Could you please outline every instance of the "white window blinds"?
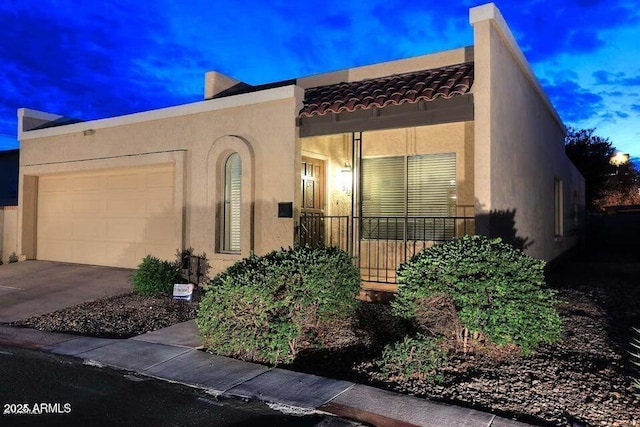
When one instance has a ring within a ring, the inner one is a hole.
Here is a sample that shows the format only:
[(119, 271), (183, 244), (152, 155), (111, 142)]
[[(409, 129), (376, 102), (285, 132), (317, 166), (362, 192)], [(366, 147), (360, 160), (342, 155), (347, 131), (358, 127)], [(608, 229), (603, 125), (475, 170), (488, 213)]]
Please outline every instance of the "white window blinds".
[(387, 157), (383, 158), (378, 158), (362, 159), (361, 165), (362, 173), (362, 216), (370, 216), (401, 217), (405, 215), (404, 211), (405, 197), (405, 157)]
[(445, 240), (453, 237), (455, 220), (450, 218), (456, 216), (456, 162), (455, 153), (443, 153), (426, 155), (362, 159), (361, 166), (362, 197), (361, 201), (362, 219), (361, 238), (384, 239), (435, 240)]
[(225, 186), (224, 209), (223, 246), (223, 251), (230, 252), (240, 252), (241, 248), (241, 159), (237, 153), (233, 153), (227, 159), (225, 166)]
[(456, 162), (455, 153), (445, 153), (443, 154), (424, 155), (408, 157), (408, 176), (407, 201), (408, 216), (413, 217), (433, 216), (442, 217), (455, 216), (456, 212)]

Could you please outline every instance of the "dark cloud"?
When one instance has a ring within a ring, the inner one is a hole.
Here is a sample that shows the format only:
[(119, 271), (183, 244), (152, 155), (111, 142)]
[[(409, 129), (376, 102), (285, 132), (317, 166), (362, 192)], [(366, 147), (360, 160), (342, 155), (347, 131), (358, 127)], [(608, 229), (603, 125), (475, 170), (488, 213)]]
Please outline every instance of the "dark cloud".
[(596, 84), (601, 85), (615, 85), (636, 86), (640, 86), (640, 75), (631, 77), (627, 77), (626, 73), (622, 72), (613, 73), (604, 70), (600, 70), (593, 73)]
[(574, 80), (564, 79), (556, 79), (553, 81), (543, 79), (541, 83), (563, 120), (568, 123), (575, 123), (581, 121), (598, 117), (601, 115), (604, 108), (603, 98), (600, 94), (592, 92), (578, 85)]
[(324, 27), (328, 28), (341, 29), (349, 29), (353, 24), (351, 16), (336, 14), (331, 14), (324, 17), (320, 20), (320, 24)]
[[(263, 83), (459, 47), (472, 43), (472, 29), (468, 22), (468, 7), (483, 4), (486, 0), (466, 0), (462, 2), (427, 2), (399, 0), (372, 0), (365, 2), (326, 0), (322, 3), (275, 0), (269, 2), (218, 0), (192, 0), (185, 2), (158, 0), (152, 4), (122, 0), (84, 2), (73, 0), (25, 0), (0, 3), (0, 148), (3, 134), (9, 139), (16, 133), (16, 108), (25, 107), (87, 119), (101, 118), (201, 100), (203, 73), (208, 70), (216, 70), (253, 84)], [(569, 55), (592, 52), (608, 43), (603, 32), (623, 26), (638, 25), (640, 0), (608, 2), (595, 0), (569, 0), (555, 3), (537, 0), (497, 4), (531, 62), (550, 60), (561, 54)], [(601, 115), (604, 108), (603, 96), (633, 96), (617, 87), (600, 87), (600, 92), (576, 85), (577, 77), (566, 74), (545, 80), (545, 88), (564, 119), (570, 122)], [(608, 71), (595, 72), (594, 81), (601, 85), (640, 85), (640, 76)], [(615, 108), (625, 115), (625, 108)]]
[[(158, 77), (153, 71), (164, 68), (171, 68), (174, 63), (195, 52), (183, 46), (174, 46), (166, 36), (166, 25), (155, 16), (150, 17), (145, 7), (132, 2), (112, 2), (99, 9), (82, 9), (82, 3), (57, 2), (57, 7), (34, 7), (18, 3), (0, 6), (0, 37), (3, 41), (0, 45), (0, 60), (3, 64), (0, 82), (0, 114), (4, 117), (16, 117), (15, 110), (21, 106), (86, 119), (92, 119), (135, 112), (185, 102), (185, 98), (177, 96), (172, 92), (171, 80)], [(7, 128), (7, 123), (0, 123), (0, 133), (15, 132), (15, 118)]]
[(607, 71), (601, 70), (600, 70), (593, 73), (593, 77), (595, 78), (596, 84), (611, 84), (612, 77), (613, 78), (617, 79), (623, 76), (623, 73), (616, 73), (614, 74)]
[(527, 57), (532, 62), (543, 61), (568, 52), (575, 54), (593, 52), (607, 43), (606, 38), (601, 34), (605, 31), (625, 26), (636, 26), (640, 18), (640, 2), (636, 0), (611, 2), (600, 1), (572, 0), (561, 2), (543, 2), (530, 0), (522, 2), (510, 2), (500, 6), (506, 20), (510, 25)]

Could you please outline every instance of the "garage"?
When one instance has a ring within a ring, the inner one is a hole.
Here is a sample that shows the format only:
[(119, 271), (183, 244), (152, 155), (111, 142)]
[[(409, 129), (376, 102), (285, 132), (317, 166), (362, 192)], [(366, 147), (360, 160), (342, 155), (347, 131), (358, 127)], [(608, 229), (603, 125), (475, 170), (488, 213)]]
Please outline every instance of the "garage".
[(154, 165), (134, 168), (100, 170), (39, 176), (38, 183), (36, 253), (36, 259), (130, 268), (135, 268), (144, 256), (151, 254), (163, 259), (173, 259), (177, 250), (181, 245), (181, 217), (175, 207), (174, 176), (174, 165)]

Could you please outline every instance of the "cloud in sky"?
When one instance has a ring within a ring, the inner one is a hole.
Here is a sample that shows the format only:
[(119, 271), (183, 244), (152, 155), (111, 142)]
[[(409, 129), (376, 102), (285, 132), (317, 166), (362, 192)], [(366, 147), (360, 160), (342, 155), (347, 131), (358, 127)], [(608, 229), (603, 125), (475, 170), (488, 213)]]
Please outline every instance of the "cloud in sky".
[[(561, 54), (577, 54), (594, 52), (606, 45), (606, 39), (603, 35), (604, 31), (621, 27), (637, 25), (639, 16), (640, 4), (637, 0), (628, 1), (584, 0), (570, 0), (551, 2), (544, 0), (532, 0), (521, 2), (513, 2), (511, 6), (504, 6), (503, 14), (508, 23), (513, 21), (518, 24), (511, 28), (515, 30), (516, 38), (524, 49), (529, 60), (533, 62), (543, 61)], [(501, 7), (500, 1), (497, 7)]]
[(613, 73), (605, 70), (600, 70), (593, 73), (593, 76), (597, 84), (602, 85), (611, 85), (634, 86), (640, 86), (640, 75), (629, 77), (623, 72), (617, 72)]
[[(86, 119), (101, 118), (201, 100), (204, 71), (216, 70), (252, 84), (258, 84), (465, 46), (473, 43), (467, 10), (486, 1), (468, 0), (453, 3), (426, 1), (385, 0), (312, 2), (228, 0), (155, 1), (152, 8), (148, 3), (123, 0), (80, 2), (75, 0), (28, 0), (0, 3), (0, 142), (0, 149), (15, 146), (16, 108), (25, 107)], [(640, 68), (628, 67), (630, 43), (616, 37), (639, 22), (640, 0), (616, 1), (585, 0), (500, 2), (496, 3), (567, 125), (578, 125), (606, 119), (633, 124), (638, 112), (624, 86), (639, 84)], [(576, 75), (559, 77), (559, 70), (575, 70)], [(630, 141), (633, 133), (618, 136)]]
[(603, 109), (604, 105), (602, 96), (597, 93), (592, 92), (576, 83), (574, 79), (558, 77), (556, 80), (542, 80), (541, 82), (555, 107), (560, 113), (564, 121), (569, 122), (578, 122), (597, 117)]

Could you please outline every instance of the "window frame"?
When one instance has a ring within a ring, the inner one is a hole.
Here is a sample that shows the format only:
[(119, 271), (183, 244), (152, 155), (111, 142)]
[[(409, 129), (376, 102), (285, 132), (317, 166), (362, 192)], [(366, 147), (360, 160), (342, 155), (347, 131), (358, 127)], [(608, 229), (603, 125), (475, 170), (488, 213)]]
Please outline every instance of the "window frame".
[(554, 183), (554, 236), (557, 238), (563, 237), (564, 233), (564, 214), (563, 183), (562, 179), (555, 178)]

